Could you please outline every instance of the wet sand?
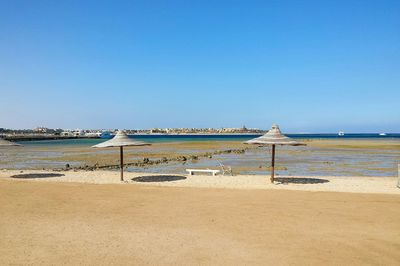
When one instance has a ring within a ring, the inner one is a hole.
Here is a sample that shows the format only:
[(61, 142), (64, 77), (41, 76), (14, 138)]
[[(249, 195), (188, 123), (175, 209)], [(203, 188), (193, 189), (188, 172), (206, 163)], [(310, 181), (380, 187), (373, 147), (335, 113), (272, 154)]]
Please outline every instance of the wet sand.
[(256, 265), (397, 265), (400, 260), (400, 195), (292, 191), (284, 190), (261, 190), (161, 187), (142, 185), (91, 184), (56, 182), (34, 182), (30, 180), (14, 180), (0, 178), (0, 264), (75, 265)]

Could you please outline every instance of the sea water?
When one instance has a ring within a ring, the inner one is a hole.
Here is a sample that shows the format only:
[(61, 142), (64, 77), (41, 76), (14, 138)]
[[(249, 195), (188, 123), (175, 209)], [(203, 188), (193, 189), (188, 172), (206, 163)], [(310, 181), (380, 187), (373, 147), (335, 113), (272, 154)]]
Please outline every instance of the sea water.
[[(151, 134), (141, 135), (130, 135), (129, 137), (151, 143), (181, 142), (206, 141), (246, 141), (261, 136), (261, 134), (240, 134), (218, 135), (214, 134), (206, 135), (195, 134), (175, 135), (155, 135)], [(285, 134), (289, 137), (296, 139), (400, 139), (400, 133), (392, 133), (382, 136), (377, 133), (351, 133), (340, 136), (337, 134), (325, 133), (327, 134)], [(34, 146), (60, 145), (65, 146), (74, 145), (81, 146), (92, 146), (104, 141), (106, 139), (88, 139), (84, 138), (82, 139), (47, 140), (31, 141), (19, 141), (19, 143), (23, 145)]]

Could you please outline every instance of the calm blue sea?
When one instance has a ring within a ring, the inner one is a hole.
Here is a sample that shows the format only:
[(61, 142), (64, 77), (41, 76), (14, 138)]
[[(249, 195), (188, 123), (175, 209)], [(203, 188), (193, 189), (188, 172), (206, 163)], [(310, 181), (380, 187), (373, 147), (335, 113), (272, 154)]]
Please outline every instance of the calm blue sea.
[[(131, 137), (138, 139), (145, 140), (151, 142), (167, 142), (190, 141), (213, 141), (217, 140), (226, 141), (245, 141), (257, 137), (261, 136), (261, 134), (247, 135), (240, 135), (132, 135)], [(389, 134), (382, 136), (377, 133), (370, 133), (366, 134), (354, 133), (345, 134), (344, 136), (340, 136), (337, 134), (333, 134), (328, 133), (324, 134), (285, 134), (289, 137), (296, 139), (343, 139), (374, 138), (385, 139), (396, 138), (400, 138), (400, 133), (395, 133)]]
[[(131, 135), (130, 137), (152, 143), (179, 142), (202, 141), (245, 141), (259, 136), (261, 135)], [(290, 137), (296, 139), (400, 139), (400, 133), (393, 133), (382, 136), (377, 133), (360, 134), (358, 133), (349, 133), (339, 137), (337, 134), (286, 134)], [(19, 143), (29, 146), (34, 145), (67, 145), (90, 146), (105, 141), (104, 139), (68, 139), (66, 140), (53, 140), (31, 141), (20, 141)]]

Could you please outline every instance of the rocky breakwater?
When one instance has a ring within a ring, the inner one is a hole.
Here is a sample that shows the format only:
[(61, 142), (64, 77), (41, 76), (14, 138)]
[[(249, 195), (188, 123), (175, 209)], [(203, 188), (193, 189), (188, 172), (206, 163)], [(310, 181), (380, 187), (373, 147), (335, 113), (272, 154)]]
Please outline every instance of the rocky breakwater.
[[(242, 149), (236, 149), (218, 150), (211, 152), (201, 153), (195, 154), (181, 155), (174, 157), (169, 158), (163, 157), (159, 159), (155, 159), (143, 158), (142, 160), (138, 160), (131, 162), (125, 162), (125, 167), (131, 166), (136, 167), (142, 167), (144, 168), (156, 165), (165, 164), (172, 162), (180, 162), (184, 163), (188, 161), (197, 161), (204, 158), (212, 159), (214, 155), (229, 154), (233, 153), (234, 154), (244, 154), (248, 150), (254, 147), (247, 147)], [(76, 167), (72, 167), (68, 164), (62, 169), (52, 169), (55, 170), (81, 170), (92, 171), (100, 169), (117, 169), (120, 167), (119, 164), (105, 165), (101, 165), (97, 164), (91, 165), (84, 165)]]

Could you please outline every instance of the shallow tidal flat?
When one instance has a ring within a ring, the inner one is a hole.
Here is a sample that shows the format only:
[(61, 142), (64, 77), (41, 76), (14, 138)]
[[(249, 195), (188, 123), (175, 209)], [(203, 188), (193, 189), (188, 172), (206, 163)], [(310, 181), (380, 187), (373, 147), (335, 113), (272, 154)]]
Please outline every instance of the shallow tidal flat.
[[(277, 174), (303, 176), (301, 175), (360, 176), (397, 176), (397, 165), (400, 161), (400, 140), (392, 139), (347, 139), (333, 140), (315, 139), (313, 140), (302, 140), (308, 146), (300, 147), (294, 147), (278, 146), (277, 151)], [(270, 148), (245, 145), (239, 141), (197, 141), (195, 142), (163, 143), (155, 143), (151, 146), (139, 147), (126, 147), (124, 151), (128, 171), (137, 172), (162, 173), (183, 173), (186, 168), (219, 168), (219, 162), (232, 167), (234, 174), (263, 174), (270, 168)], [(101, 167), (119, 165), (119, 149), (94, 149), (86, 145), (54, 145), (48, 143), (41, 145), (38, 141), (34, 144), (26, 143), (24, 147), (16, 147), (5, 149), (0, 149), (0, 168), (13, 169), (44, 169), (65, 168), (66, 163), (72, 167), (93, 166)], [(147, 163), (142, 162), (146, 158)]]

